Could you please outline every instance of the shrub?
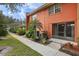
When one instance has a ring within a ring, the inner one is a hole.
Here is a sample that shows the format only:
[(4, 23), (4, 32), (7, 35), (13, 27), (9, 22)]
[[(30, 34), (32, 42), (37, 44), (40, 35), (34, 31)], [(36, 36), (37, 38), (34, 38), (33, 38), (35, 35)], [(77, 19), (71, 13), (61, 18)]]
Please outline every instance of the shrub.
[(30, 34), (28, 30), (26, 33), (26, 37), (29, 38), (30, 38)]
[(6, 36), (7, 34), (8, 33), (6, 28), (1, 25), (0, 26), (0, 36)]
[(4, 29), (0, 29), (0, 36), (6, 36), (8, 32), (5, 30)]
[(34, 34), (32, 35), (31, 36), (31, 37), (34, 41), (36, 38), (36, 36)]
[(13, 33), (16, 33), (16, 29), (14, 28), (10, 28), (10, 30), (9, 31)]
[(24, 28), (21, 28), (17, 29), (17, 34), (22, 35), (26, 34), (25, 33), (25, 29)]
[(26, 32), (26, 37), (29, 37), (33, 39), (33, 40), (37, 40), (38, 39), (36, 33), (36, 28), (41, 29), (42, 28), (42, 24), (36, 19), (34, 20), (32, 20), (29, 25), (28, 30), (27, 34)]
[(31, 29), (26, 32), (26, 37), (30, 38), (35, 39), (35, 37), (34, 30)]
[(43, 34), (43, 36), (47, 41), (48, 37), (47, 31), (43, 31), (42, 36)]
[(35, 41), (40, 42), (40, 38), (41, 40), (40, 36), (40, 32), (39, 31), (35, 31), (37, 32), (34, 34), (36, 34), (35, 39)]
[(48, 43), (48, 36), (46, 31), (44, 31), (41, 35), (41, 41), (43, 44)]

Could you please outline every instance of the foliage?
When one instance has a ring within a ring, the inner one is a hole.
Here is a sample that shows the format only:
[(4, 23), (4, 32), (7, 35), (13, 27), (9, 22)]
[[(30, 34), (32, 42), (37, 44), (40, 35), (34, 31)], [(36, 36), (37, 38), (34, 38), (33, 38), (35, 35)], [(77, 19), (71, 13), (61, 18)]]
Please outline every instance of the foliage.
[(34, 30), (30, 29), (26, 32), (26, 37), (30, 38), (35, 39), (35, 35)]
[(0, 5), (3, 5), (13, 13), (16, 12), (20, 11), (18, 7), (23, 7), (21, 6), (25, 5), (25, 3), (1, 3)]
[(29, 38), (31, 37), (30, 32), (28, 30), (26, 33), (26, 37)]
[(0, 36), (5, 36), (7, 33), (6, 25), (4, 24), (6, 24), (4, 16), (1, 11), (0, 13)]
[(5, 23), (4, 16), (2, 13), (2, 11), (0, 11), (0, 25), (4, 24)]
[(2, 25), (0, 25), (0, 36), (6, 36), (7, 34), (8, 33), (6, 28)]
[(22, 35), (24, 35), (26, 31), (25, 30), (24, 28), (18, 28), (17, 30), (17, 34)]
[[(15, 32), (14, 26), (13, 26), (15, 22), (16, 23), (16, 19), (13, 19), (12, 17), (5, 16), (3, 14), (2, 11), (0, 11), (0, 27), (1, 29), (0, 29), (0, 33), (2, 33), (3, 34), (3, 32), (6, 32), (7, 31), (6, 28), (12, 27), (11, 28), (10, 31)], [(10, 24), (13, 24), (13, 25)], [(5, 27), (2, 27), (5, 26)], [(13, 28), (12, 28), (13, 27)]]
[(43, 34), (43, 36), (47, 41), (48, 37), (47, 31), (43, 31), (42, 36)]
[(42, 26), (42, 24), (36, 19), (32, 20), (31, 21), (29, 27), (30, 29), (30, 27), (35, 30), (37, 28), (41, 30)]
[(48, 36), (46, 31), (43, 31), (42, 35), (41, 33), (41, 42), (45, 44), (46, 43), (48, 43)]
[(16, 33), (16, 31), (17, 29), (12, 27), (12, 28), (9, 29), (10, 32), (15, 33)]
[(2, 14), (4, 13), (1, 11), (0, 11), (0, 24), (9, 25), (12, 23), (14, 23), (18, 20), (11, 18), (13, 17), (9, 17)]
[[(36, 41), (41, 41), (43, 43), (48, 43), (48, 36), (46, 31), (43, 31), (43, 33), (39, 33), (39, 36), (37, 36), (37, 34), (35, 33), (37, 33), (36, 29), (37, 27), (40, 31), (42, 29), (42, 25), (39, 21), (35, 19), (36, 20), (32, 20), (29, 26), (29, 28), (27, 32), (26, 31), (26, 36), (29, 38), (31, 38), (35, 40)], [(41, 35), (41, 36), (40, 37), (40, 35)]]
[[(35, 40), (36, 41), (41, 41), (43, 43), (47, 43), (48, 42), (47, 38), (48, 40), (48, 36), (46, 31), (45, 30), (42, 34), (40, 32), (38, 37), (36, 34), (37, 31), (36, 30), (37, 27), (40, 31), (42, 29), (42, 25), (39, 21), (35, 19), (36, 20), (32, 20), (29, 26), (29, 28), (27, 32), (26, 31), (26, 36), (31, 38)], [(39, 35), (41, 34), (41, 36)]]
[(42, 26), (40, 22), (36, 19), (35, 20), (31, 20), (30, 24), (29, 25), (28, 32), (27, 30), (26, 36), (28, 36), (33, 39), (35, 39), (33, 40), (37, 39), (36, 32), (36, 28), (40, 29), (41, 31)]

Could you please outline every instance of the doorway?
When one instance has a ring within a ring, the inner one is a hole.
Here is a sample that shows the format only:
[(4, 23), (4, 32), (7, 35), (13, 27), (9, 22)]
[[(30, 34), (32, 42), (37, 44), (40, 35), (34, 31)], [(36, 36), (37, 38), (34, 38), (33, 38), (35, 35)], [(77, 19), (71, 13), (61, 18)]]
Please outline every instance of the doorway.
[(53, 33), (53, 37), (65, 39), (69, 40), (73, 40), (74, 36), (74, 22), (68, 22), (66, 23), (58, 23), (51, 25), (54, 27), (51, 29), (55, 31), (53, 32), (51, 33)]

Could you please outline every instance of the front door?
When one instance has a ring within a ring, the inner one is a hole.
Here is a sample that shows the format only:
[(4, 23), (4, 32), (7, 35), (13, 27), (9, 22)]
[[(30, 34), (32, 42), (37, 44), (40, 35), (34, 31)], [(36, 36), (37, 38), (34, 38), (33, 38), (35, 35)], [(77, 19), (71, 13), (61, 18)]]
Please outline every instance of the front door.
[(63, 37), (64, 35), (64, 31), (65, 27), (64, 29), (65, 25), (63, 24), (58, 24), (58, 36)]
[(67, 38), (71, 38), (72, 41), (74, 37), (74, 23), (70, 22), (71, 23), (67, 23), (66, 26), (66, 36)]

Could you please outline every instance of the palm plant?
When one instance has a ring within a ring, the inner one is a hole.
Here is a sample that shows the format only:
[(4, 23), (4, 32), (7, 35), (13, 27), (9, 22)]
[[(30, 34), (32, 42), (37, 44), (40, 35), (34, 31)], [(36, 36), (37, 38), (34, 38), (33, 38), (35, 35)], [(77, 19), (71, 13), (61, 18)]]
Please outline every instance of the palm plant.
[(42, 27), (42, 24), (36, 19), (34, 20), (33, 20), (30, 22), (28, 30), (31, 38), (36, 39), (36, 35), (37, 37), (36, 33), (36, 29), (37, 27), (40, 31)]
[(42, 27), (42, 24), (36, 19), (34, 20), (33, 20), (30, 22), (29, 29), (30, 27), (34, 29), (38, 28), (40, 31)]

